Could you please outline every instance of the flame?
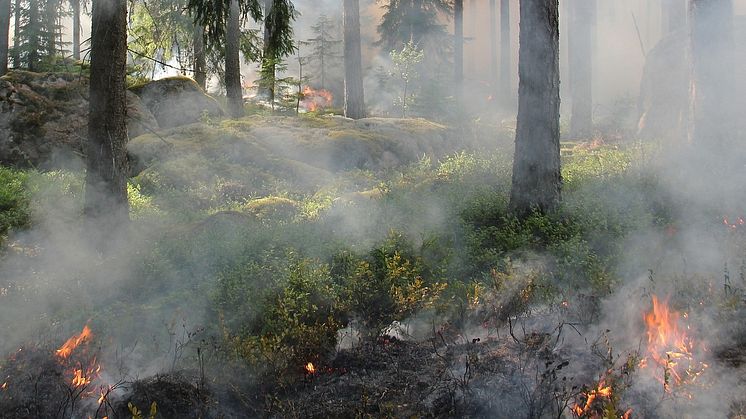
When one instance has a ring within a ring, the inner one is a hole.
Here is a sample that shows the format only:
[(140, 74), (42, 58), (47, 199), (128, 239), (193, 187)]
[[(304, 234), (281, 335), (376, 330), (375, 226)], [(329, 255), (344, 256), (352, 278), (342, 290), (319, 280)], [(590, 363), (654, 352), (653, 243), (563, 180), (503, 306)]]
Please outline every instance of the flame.
[(746, 222), (743, 217), (739, 217), (732, 222), (729, 221), (728, 217), (723, 217), (723, 224), (727, 227), (732, 230), (735, 230), (739, 228), (745, 226)]
[(323, 89), (314, 89), (307, 85), (302, 92), (302, 102), (304, 106), (308, 111), (313, 112), (331, 106), (333, 102), (333, 95), (330, 91)]
[(88, 325), (85, 325), (81, 333), (74, 335), (67, 340), (56, 352), (57, 356), (62, 359), (67, 359), (78, 346), (82, 343), (89, 341), (92, 337), (92, 333)]
[[(679, 318), (688, 318), (688, 315), (681, 316), (678, 312), (670, 309), (667, 301), (660, 301), (657, 296), (652, 295), (652, 310), (644, 315), (648, 339), (648, 358), (663, 371), (663, 376), (656, 376), (657, 380), (663, 384), (665, 391), (670, 393), (673, 385), (679, 385), (692, 382), (707, 368), (707, 364), (695, 362), (693, 352), (695, 346), (694, 342), (679, 325)], [(639, 366), (644, 369), (649, 364), (644, 357)]]
[[(590, 413), (594, 401), (600, 398), (610, 399), (612, 395), (612, 387), (607, 385), (605, 379), (601, 379), (598, 384), (597, 388), (588, 392), (583, 394), (586, 398), (584, 404), (576, 404), (571, 408), (571, 412), (576, 415), (577, 418)], [(627, 412), (622, 418), (628, 417)], [(631, 414), (631, 410), (627, 411)], [(591, 417), (595, 417), (595, 415), (591, 415)]]
[(311, 374), (315, 374), (316, 373), (316, 369), (313, 363), (312, 362), (308, 362), (304, 367), (307, 373)]
[(0, 384), (0, 389), (5, 390), (7, 389), (8, 385), (7, 381), (6, 383), (5, 381), (1, 386)]

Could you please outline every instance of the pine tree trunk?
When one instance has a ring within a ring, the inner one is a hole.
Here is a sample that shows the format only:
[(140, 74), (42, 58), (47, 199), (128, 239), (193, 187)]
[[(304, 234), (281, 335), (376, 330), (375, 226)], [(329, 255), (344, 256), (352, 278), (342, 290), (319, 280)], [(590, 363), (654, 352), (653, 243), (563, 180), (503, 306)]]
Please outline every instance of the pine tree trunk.
[(552, 211), (558, 207), (561, 196), (560, 150), (559, 141), (559, 43), (558, 0), (521, 0), (520, 5), (519, 92), (519, 104), (510, 203), (511, 210), (520, 216), (524, 216), (535, 210), (542, 212)]
[(726, 153), (728, 140), (735, 132), (733, 123), (743, 115), (733, 115), (735, 90), (733, 41), (733, 4), (731, 0), (691, 0), (691, 19), (692, 101), (692, 117), (693, 129), (691, 133), (693, 142), (709, 152), (720, 156)]
[(569, 7), (570, 17), (568, 46), (569, 62), (570, 93), (572, 100), (571, 104), (570, 135), (574, 138), (589, 138), (592, 134), (592, 112), (593, 108), (592, 93), (592, 46), (593, 10), (591, 2), (596, 0), (570, 0)]
[(267, 18), (273, 6), (273, 0), (265, 0), (265, 16), (263, 40), (264, 49), (262, 57), (263, 61), (262, 66), (262, 78), (269, 78), (272, 80), (262, 80), (258, 92), (259, 96), (268, 98), (274, 106), (274, 83), (275, 67), (274, 62), (269, 60), (274, 60), (271, 48), (271, 41), (273, 25), (268, 22)]
[(16, 68), (21, 67), (19, 50), (20, 44), (19, 34), (20, 30), (20, 8), (21, 0), (15, 0), (14, 5), (13, 11), (14, 19), (14, 26), (13, 49), (12, 55), (13, 65)]
[(9, 31), (10, 25), (11, 5), (10, 0), (0, 0), (0, 77), (8, 72), (8, 63)]
[[(28, 40), (28, 53), (27, 62), (29, 71), (37, 71), (38, 68), (39, 58), (38, 54), (40, 43), (38, 32), (31, 35)], [(39, 0), (29, 0), (28, 6), (29, 14), (28, 20), (30, 25), (40, 25), (39, 12)]]
[(89, 116), (85, 202), (85, 213), (95, 219), (107, 216), (106, 226), (113, 227), (127, 221), (129, 217), (128, 212), (127, 189), (128, 165), (126, 149), (127, 138), (126, 107), (127, 9), (127, 0), (94, 0), (92, 15)]
[(513, 102), (511, 83), (512, 66), (511, 63), (511, 39), (510, 16), (510, 0), (500, 0), (500, 27), (501, 31), (500, 40), (500, 94), (503, 102), (508, 104)]
[(238, 0), (230, 0), (230, 6), (229, 19), (227, 25), (226, 32), (225, 55), (225, 78), (228, 107), (228, 111), (232, 117), (237, 118), (244, 116), (243, 97), (241, 82), (240, 63), (240, 15)]
[(457, 91), (461, 90), (463, 79), (464, 51), (463, 12), (464, 14), (463, 4), (463, 0), (454, 0), (454, 49), (454, 75), (455, 87)]
[(207, 78), (206, 67), (207, 69), (206, 60), (206, 56), (204, 42), (204, 28), (198, 25), (195, 25), (193, 35), (193, 46), (194, 50), (193, 54), (194, 60), (193, 66), (194, 78), (198, 85), (204, 90), (206, 90), (206, 82)]
[(73, 37), (72, 41), (73, 53), (73, 60), (80, 60), (80, 28), (81, 24), (80, 19), (81, 19), (80, 10), (80, 0), (71, 0), (72, 15), (73, 19), (72, 28), (72, 33)]
[(365, 118), (365, 107), (362, 67), (359, 7), (359, 0), (344, 0), (344, 15), (343, 19), (344, 31), (344, 55), (345, 75), (344, 88), (345, 86), (344, 107), (344, 112), (346, 117), (354, 119)]
[(490, 32), (490, 82), (493, 89), (492, 94), (494, 97), (497, 93), (498, 79), (498, 66), (497, 68), (498, 59), (497, 20), (496, 21), (497, 11), (496, 0), (490, 0), (489, 4), (490, 8), (489, 14), (490, 24), (489, 28)]

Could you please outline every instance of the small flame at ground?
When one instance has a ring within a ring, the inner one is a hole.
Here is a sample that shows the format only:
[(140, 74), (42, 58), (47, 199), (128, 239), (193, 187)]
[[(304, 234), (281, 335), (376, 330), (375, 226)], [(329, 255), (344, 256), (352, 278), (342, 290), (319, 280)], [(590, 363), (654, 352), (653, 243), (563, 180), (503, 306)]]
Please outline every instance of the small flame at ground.
[(5, 381), (1, 386), (0, 384), (0, 389), (4, 390), (7, 389), (8, 385), (7, 381), (6, 383)]
[(666, 301), (661, 301), (653, 294), (652, 299), (653, 309), (644, 315), (647, 330), (648, 340), (647, 357), (642, 360), (640, 364), (641, 369), (648, 366), (647, 358), (651, 359), (654, 365), (659, 367), (658, 371), (662, 371), (662, 375), (657, 374), (656, 379), (662, 383), (666, 392), (671, 392), (673, 386), (691, 383), (707, 369), (707, 364), (696, 362), (693, 356), (694, 342), (678, 324), (682, 317), (678, 312), (670, 309)]
[(329, 107), (333, 104), (333, 95), (330, 91), (322, 89), (314, 89), (307, 85), (302, 92), (302, 102), (304, 106), (308, 111), (313, 112)]
[(305, 369), (307, 373), (311, 374), (315, 374), (316, 370), (316, 369), (313, 363), (309, 362), (305, 365)]
[(604, 398), (607, 399), (611, 398), (612, 392), (611, 386), (607, 386), (605, 380), (603, 379), (599, 381), (597, 388), (586, 393), (584, 393), (585, 398), (585, 402), (581, 404), (577, 404), (571, 408), (571, 411), (578, 417), (589, 414), (592, 408), (593, 403), (598, 399)]
[(68, 358), (77, 347), (81, 344), (91, 339), (92, 335), (90, 328), (86, 325), (83, 329), (81, 333), (74, 335), (67, 340), (58, 350), (57, 348), (56, 354), (59, 358), (64, 359)]

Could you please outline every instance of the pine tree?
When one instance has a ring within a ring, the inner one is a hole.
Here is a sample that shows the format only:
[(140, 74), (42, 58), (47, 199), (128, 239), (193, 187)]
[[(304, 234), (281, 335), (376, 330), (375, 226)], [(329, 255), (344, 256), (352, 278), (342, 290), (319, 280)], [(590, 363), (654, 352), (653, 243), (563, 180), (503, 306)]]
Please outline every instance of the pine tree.
[(29, 0), (18, 3), (18, 25), (13, 54), (18, 57), (18, 63), (13, 63), (18, 67), (25, 67), (31, 71), (40, 71), (45, 63), (49, 64), (61, 49), (62, 45), (58, 40), (62, 31), (60, 22), (62, 15), (61, 0)]
[(326, 89), (327, 85), (328, 67), (339, 61), (341, 57), (339, 50), (342, 41), (336, 39), (332, 32), (335, 26), (331, 20), (323, 13), (311, 28), (314, 37), (305, 41), (311, 48), (311, 53), (307, 56), (308, 62), (315, 65), (319, 79), (321, 89)]
[(291, 0), (265, 0), (264, 37), (262, 60), (260, 71), (262, 78), (260, 85), (259, 94), (274, 102), (275, 92), (270, 89), (275, 85), (276, 70), (275, 65), (297, 50), (293, 38), (293, 32), (292, 23), (298, 15)]

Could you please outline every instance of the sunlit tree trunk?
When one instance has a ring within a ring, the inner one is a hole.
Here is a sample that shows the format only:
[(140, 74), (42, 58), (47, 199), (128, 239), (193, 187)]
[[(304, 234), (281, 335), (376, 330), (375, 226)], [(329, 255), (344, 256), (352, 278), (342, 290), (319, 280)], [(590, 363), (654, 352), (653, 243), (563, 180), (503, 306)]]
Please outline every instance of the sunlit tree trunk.
[(72, 32), (73, 38), (72, 42), (73, 52), (73, 60), (80, 60), (80, 28), (81, 24), (80, 19), (81, 19), (80, 10), (80, 0), (70, 0), (71, 5), (73, 22), (72, 25)]
[(19, 46), (20, 46), (19, 38), (20, 24), (20, 6), (21, 0), (15, 0), (14, 5), (13, 11), (14, 19), (14, 26), (13, 49), (12, 58), (14, 67), (19, 68), (21, 63), (20, 62)]
[(362, 67), (362, 58), (360, 33), (359, 0), (344, 0), (344, 15), (343, 19), (344, 29), (344, 55), (345, 75), (344, 88), (345, 86), (344, 107), (345, 116), (354, 119), (359, 119), (365, 117), (365, 106)]
[(509, 103), (513, 102), (512, 98), (511, 79), (512, 70), (511, 59), (511, 39), (510, 16), (510, 0), (500, 0), (500, 28), (501, 32), (500, 39), (500, 95), (504, 103)]
[(262, 77), (266, 78), (268, 77), (273, 80), (263, 80), (258, 91), (259, 95), (268, 98), (274, 103), (274, 82), (275, 68), (274, 59), (271, 48), (272, 48), (271, 42), (273, 26), (267, 21), (267, 17), (270, 13), (270, 11), (273, 6), (273, 0), (265, 0), (264, 5), (265, 20), (264, 24), (263, 41), (263, 51), (262, 58), (264, 62), (262, 64)]
[(463, 4), (463, 0), (455, 0), (454, 3), (454, 73), (455, 88), (459, 93), (462, 87), (463, 77), (464, 51), (463, 12), (464, 14)]
[(127, 0), (94, 0), (92, 15), (89, 108), (86, 187), (85, 194), (85, 213), (95, 219), (107, 216), (106, 225), (112, 227), (128, 220), (127, 182), (128, 168), (126, 149), (127, 137), (126, 114), (126, 100), (127, 4)]
[(8, 72), (8, 63), (9, 31), (10, 25), (11, 5), (10, 0), (0, 0), (0, 77)]
[(490, 8), (489, 17), (490, 21), (490, 25), (489, 29), (490, 33), (490, 81), (493, 88), (492, 94), (495, 95), (496, 93), (498, 82), (498, 70), (497, 63), (498, 59), (497, 52), (498, 45), (497, 34), (497, 9), (496, 0), (490, 0), (489, 4)]
[(195, 25), (193, 35), (193, 49), (194, 47), (193, 56), (194, 57), (193, 68), (194, 78), (198, 85), (204, 90), (206, 90), (207, 71), (205, 47), (204, 42), (204, 28), (199, 25)]
[(561, 185), (559, 131), (559, 41), (558, 0), (521, 0), (520, 5), (519, 90), (519, 101), (510, 204), (511, 210), (522, 217), (534, 210), (544, 212), (557, 208), (561, 197)]
[(743, 115), (733, 115), (735, 83), (733, 72), (734, 65), (733, 46), (733, 4), (731, 0), (691, 0), (690, 5), (691, 20), (692, 100), (692, 141), (701, 145), (706, 145), (709, 152), (722, 153), (730, 136), (734, 135), (733, 122)]
[(243, 94), (241, 82), (240, 63), (240, 14), (238, 0), (231, 0), (230, 7), (229, 17), (226, 29), (225, 56), (225, 76), (226, 90), (229, 112), (232, 117), (237, 118), (244, 116), (243, 99)]
[(570, 135), (575, 138), (588, 138), (592, 133), (592, 111), (593, 107), (592, 94), (592, 34), (594, 9), (592, 4), (596, 0), (569, 0), (570, 23), (569, 28), (569, 70), (571, 102)]

